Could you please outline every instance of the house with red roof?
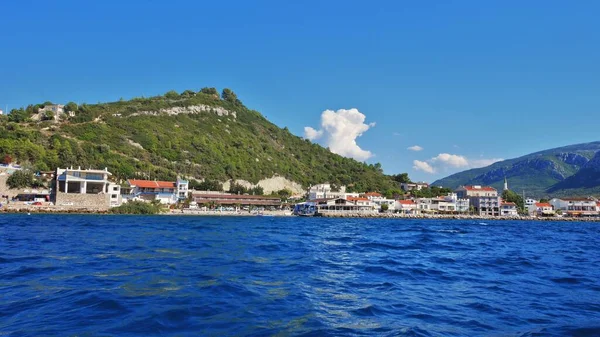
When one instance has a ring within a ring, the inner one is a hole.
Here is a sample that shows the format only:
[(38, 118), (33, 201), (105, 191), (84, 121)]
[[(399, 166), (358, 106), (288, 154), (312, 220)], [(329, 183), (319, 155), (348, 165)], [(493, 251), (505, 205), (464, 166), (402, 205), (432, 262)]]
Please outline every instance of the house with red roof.
[(394, 210), (395, 208), (395, 200), (386, 198), (381, 194), (377, 192), (368, 192), (363, 194), (362, 193), (361, 197), (365, 197), (371, 201), (373, 205), (373, 207), (377, 209), (381, 209), (382, 205), (386, 204), (388, 208), (388, 210)]
[(413, 214), (417, 212), (417, 203), (413, 200), (396, 200), (395, 205), (395, 210), (405, 214)]
[(537, 202), (535, 203), (527, 206), (527, 208), (529, 215), (546, 216), (551, 216), (555, 214), (554, 211), (553, 206), (549, 203), (543, 203)]
[(517, 206), (514, 202), (510, 202), (502, 201), (500, 207), (500, 215), (503, 216), (518, 216), (518, 213)]
[(131, 189), (131, 193), (130, 197), (148, 201), (158, 200), (161, 204), (174, 204), (181, 200), (183, 200), (187, 198), (189, 184), (188, 181), (184, 180), (178, 178), (175, 182), (171, 181), (142, 180), (136, 179), (131, 179), (127, 181)]

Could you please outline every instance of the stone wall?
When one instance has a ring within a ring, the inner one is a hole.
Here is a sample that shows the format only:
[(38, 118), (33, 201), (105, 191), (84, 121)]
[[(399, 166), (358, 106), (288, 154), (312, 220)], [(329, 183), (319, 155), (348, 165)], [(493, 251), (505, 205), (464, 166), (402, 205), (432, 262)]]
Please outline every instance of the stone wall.
[(110, 202), (108, 194), (85, 194), (69, 193), (57, 192), (55, 205), (60, 206), (68, 206), (76, 208), (80, 208), (83, 207), (96, 210), (105, 210), (109, 208), (109, 204)]

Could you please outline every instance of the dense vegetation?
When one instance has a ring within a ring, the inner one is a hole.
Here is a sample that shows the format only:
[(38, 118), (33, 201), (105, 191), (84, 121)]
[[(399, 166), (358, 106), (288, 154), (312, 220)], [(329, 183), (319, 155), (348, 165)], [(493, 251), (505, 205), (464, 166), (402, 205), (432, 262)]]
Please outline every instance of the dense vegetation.
[[(62, 113), (59, 124), (37, 113), (51, 102), (14, 110), (7, 116), (0, 116), (0, 157), (9, 156), (16, 162), (30, 167), (34, 170), (49, 170), (60, 167), (108, 168), (117, 179), (138, 178), (172, 180), (178, 175), (196, 179), (197, 183), (208, 182), (205, 187), (214, 187), (215, 181), (223, 182), (230, 179), (243, 179), (255, 183), (261, 179), (279, 175), (307, 186), (325, 182), (348, 186), (349, 191), (390, 191), (397, 188), (396, 182), (408, 177), (389, 177), (384, 175), (379, 164), (370, 165), (337, 155), (318, 145), (291, 134), (287, 128), (280, 128), (266, 120), (259, 112), (246, 108), (231, 89), (224, 89), (220, 97), (215, 88), (204, 88), (197, 92), (189, 90), (180, 93), (171, 91), (162, 96), (146, 98), (142, 97), (110, 103), (77, 105), (71, 102), (66, 105), (65, 111), (75, 111), (74, 118)], [(211, 107), (207, 112), (169, 115), (160, 110), (201, 105)]]
[(133, 214), (146, 215), (157, 214), (162, 211), (160, 204), (156, 203), (149, 203), (141, 201), (130, 201), (125, 203), (118, 207), (114, 207), (110, 209), (110, 212), (116, 214)]

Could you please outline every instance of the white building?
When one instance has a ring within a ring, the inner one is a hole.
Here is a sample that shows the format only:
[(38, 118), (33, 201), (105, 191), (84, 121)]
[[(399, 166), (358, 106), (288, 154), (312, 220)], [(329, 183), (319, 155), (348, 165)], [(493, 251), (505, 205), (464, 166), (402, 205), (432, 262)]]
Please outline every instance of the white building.
[(127, 181), (132, 190), (128, 198), (136, 198), (148, 201), (156, 200), (163, 204), (174, 204), (187, 198), (189, 186), (189, 182), (178, 178), (175, 182), (169, 181), (156, 181), (131, 179)]
[(92, 208), (104, 209), (111, 207), (119, 206), (121, 202), (120, 186), (109, 181), (108, 179), (112, 174), (105, 168), (104, 170), (88, 169), (81, 169), (80, 167), (76, 169), (72, 168), (56, 168), (56, 188), (54, 192), (56, 206), (66, 206)]
[(518, 216), (517, 205), (513, 202), (502, 202), (500, 206), (500, 215), (503, 216)]
[(405, 214), (413, 214), (417, 212), (417, 203), (413, 200), (396, 200), (395, 205), (395, 210)]
[(312, 186), (309, 190), (308, 195), (308, 200), (322, 199), (333, 198), (340, 198), (345, 199), (350, 196), (351, 197), (359, 197), (359, 193), (346, 193), (346, 186), (341, 186), (338, 191), (333, 191), (329, 183), (324, 184), (320, 184)]
[(52, 112), (54, 121), (59, 121), (60, 119), (60, 115), (64, 113), (64, 105), (57, 104), (53, 104), (51, 105), (47, 105), (42, 108), (38, 109), (40, 114), (44, 114), (48, 112)]
[(396, 200), (392, 199), (388, 199), (384, 197), (380, 193), (374, 192), (368, 192), (361, 196), (365, 197), (371, 201), (376, 209), (381, 209), (381, 206), (385, 204), (388, 206), (388, 210), (394, 210), (395, 206)]
[(556, 210), (561, 210), (562, 212), (572, 216), (585, 216), (596, 215), (598, 214), (597, 207), (597, 201), (593, 199), (589, 198), (553, 198), (550, 202), (556, 212)]
[(526, 205), (526, 209), (527, 209), (529, 215), (534, 216), (549, 216), (554, 215), (554, 211), (552, 205), (549, 203), (541, 203), (537, 202), (532, 205)]
[(418, 182), (414, 183), (401, 183), (401, 188), (402, 190), (407, 192), (413, 190), (420, 190), (423, 188), (428, 188), (429, 186), (429, 184), (425, 182)]

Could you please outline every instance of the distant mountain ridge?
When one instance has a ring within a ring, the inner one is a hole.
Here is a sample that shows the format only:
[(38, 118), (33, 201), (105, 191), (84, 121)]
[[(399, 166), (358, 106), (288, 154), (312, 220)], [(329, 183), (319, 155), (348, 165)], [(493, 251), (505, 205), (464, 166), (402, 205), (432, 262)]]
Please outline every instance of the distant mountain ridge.
[(501, 190), (503, 186), (504, 177), (508, 179), (510, 189), (519, 193), (525, 193), (527, 197), (568, 196), (588, 196), (600, 193), (600, 141), (566, 146), (532, 153), (518, 158), (501, 161), (486, 167), (468, 170), (454, 174), (434, 182), (433, 185), (440, 185), (446, 187), (455, 188), (461, 185), (489, 185)]

